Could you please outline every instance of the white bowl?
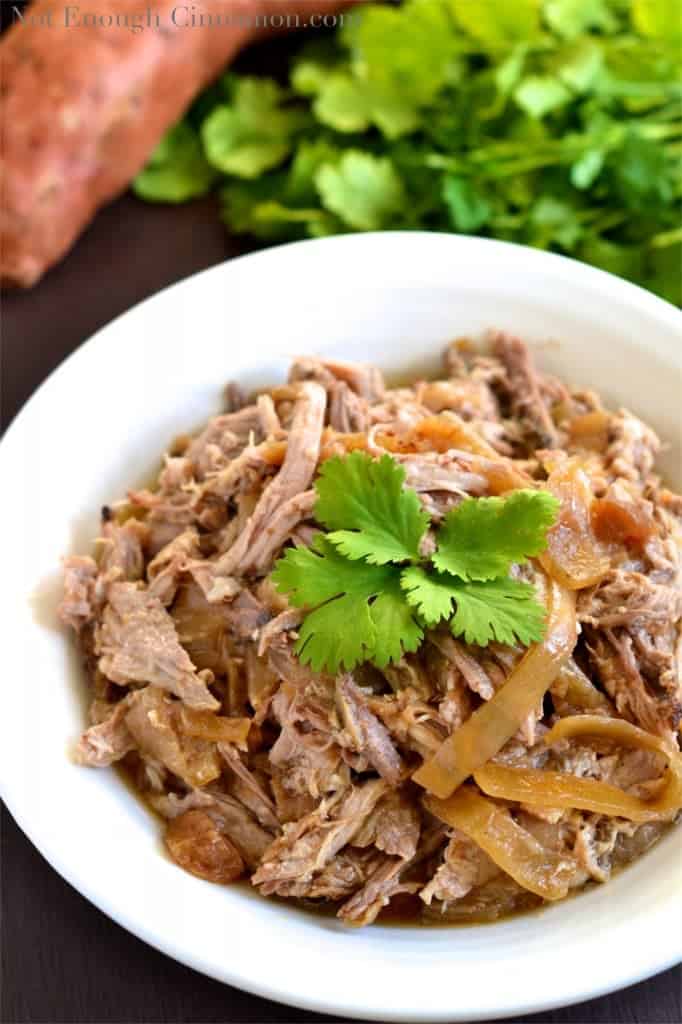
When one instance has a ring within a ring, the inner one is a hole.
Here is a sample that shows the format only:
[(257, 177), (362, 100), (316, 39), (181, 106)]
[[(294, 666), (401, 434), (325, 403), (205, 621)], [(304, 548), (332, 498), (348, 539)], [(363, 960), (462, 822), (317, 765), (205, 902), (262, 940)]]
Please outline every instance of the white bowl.
[(302, 1007), (371, 1019), (468, 1021), (526, 1013), (592, 997), (651, 975), (682, 959), (682, 862), (679, 830), (610, 883), (538, 913), (486, 926), (427, 928), (373, 926), (359, 931), (264, 900), (243, 888), (218, 888), (186, 874), (163, 856), (156, 823), (112, 772), (75, 767), (66, 755), (84, 720), (83, 681), (69, 639), (54, 626), (60, 555), (87, 549), (97, 530), (100, 505), (147, 478), (172, 435), (197, 426), (218, 408), (222, 384), (232, 377), (249, 386), (282, 380), (291, 356), (305, 352), (374, 361), (394, 375), (435, 367), (445, 341), (498, 326), (518, 333), (533, 345), (540, 365), (575, 385), (596, 388), (610, 404), (625, 404), (650, 422), (672, 446), (666, 458), (671, 481), (680, 486), (680, 356), (682, 317), (677, 310), (634, 286), (567, 259), (503, 243), (427, 233), (393, 233), (342, 237), (275, 248), (210, 269), (146, 301), (105, 328), (63, 364), (27, 403), (0, 446), (0, 475), (4, 489), (2, 577), (3, 697), (0, 727), (0, 777), (3, 797), (20, 826), (58, 872), (114, 920), (159, 949), (206, 974), (258, 994)]

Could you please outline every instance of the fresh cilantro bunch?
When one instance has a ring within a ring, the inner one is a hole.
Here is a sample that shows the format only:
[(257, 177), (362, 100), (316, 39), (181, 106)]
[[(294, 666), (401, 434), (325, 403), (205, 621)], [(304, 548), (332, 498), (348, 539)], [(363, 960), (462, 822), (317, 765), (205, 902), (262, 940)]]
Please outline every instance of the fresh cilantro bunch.
[(534, 587), (508, 575), (511, 563), (521, 563), (545, 550), (547, 531), (557, 517), (558, 500), (543, 490), (518, 490), (506, 498), (468, 498), (448, 513), (436, 534), (435, 553), (425, 557), (423, 543), (430, 521), (415, 491), (404, 487), (405, 470), (387, 454), (376, 462), (360, 451), (325, 461), (316, 483), (315, 519), (329, 532), (317, 534), (311, 548), (289, 548), (276, 564), (272, 577), (279, 592), (287, 594), (292, 605), (309, 609), (300, 629), (296, 650), (302, 661), (334, 673), (369, 659), (380, 668), (421, 646), (425, 630), (446, 621), (454, 636), (463, 636), (467, 643), (484, 646), (491, 642), (531, 644), (544, 636), (545, 608), (536, 600)]
[(286, 88), (268, 79), (228, 74), (201, 96), (184, 122), (167, 136), (135, 183), (137, 193), (147, 200), (182, 201), (219, 185), (224, 218), (231, 230), (269, 241), (363, 230), (415, 228), (487, 235), (566, 253), (644, 285), (682, 305), (682, 10), (678, 0), (406, 0), (400, 7), (366, 3), (345, 14), (334, 35), (311, 42), (292, 57)]

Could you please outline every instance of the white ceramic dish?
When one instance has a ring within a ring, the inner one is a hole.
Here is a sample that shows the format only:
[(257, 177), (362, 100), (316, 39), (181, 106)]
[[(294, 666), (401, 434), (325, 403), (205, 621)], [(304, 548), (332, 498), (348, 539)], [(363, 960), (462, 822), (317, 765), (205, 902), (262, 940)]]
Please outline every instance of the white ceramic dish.
[(357, 931), (262, 900), (242, 888), (217, 888), (185, 874), (162, 855), (156, 824), (112, 772), (88, 770), (71, 765), (66, 750), (83, 723), (82, 679), (69, 642), (53, 623), (62, 553), (86, 550), (97, 528), (99, 506), (146, 478), (171, 436), (197, 426), (218, 407), (222, 384), (230, 377), (250, 385), (280, 380), (292, 354), (318, 352), (375, 361), (392, 373), (429, 368), (447, 339), (497, 326), (513, 330), (538, 347), (539, 364), (577, 385), (597, 388), (609, 402), (629, 405), (673, 444), (666, 458), (671, 480), (680, 486), (680, 312), (633, 286), (569, 260), (502, 243), (441, 235), (397, 233), (336, 238), (276, 248), (216, 267), (165, 291), (110, 324), (61, 366), (23, 409), (0, 447), (0, 477), (4, 485), (2, 600), (4, 687), (0, 734), (0, 779), (3, 797), (20, 826), (59, 873), (119, 924), (180, 961), (225, 982), (297, 1006), (371, 1019), (468, 1021), (526, 1013), (585, 999), (637, 981), (682, 959), (682, 833), (672, 834), (639, 862), (607, 885), (542, 912), (489, 926), (429, 929), (373, 927)]

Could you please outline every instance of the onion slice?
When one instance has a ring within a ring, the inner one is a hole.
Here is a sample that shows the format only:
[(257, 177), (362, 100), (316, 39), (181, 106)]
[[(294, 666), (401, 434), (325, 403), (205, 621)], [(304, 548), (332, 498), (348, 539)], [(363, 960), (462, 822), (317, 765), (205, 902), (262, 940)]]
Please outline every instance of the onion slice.
[(437, 752), (415, 772), (412, 779), (439, 798), (449, 797), (465, 779), (494, 756), (517, 731), (530, 712), (536, 708), (563, 665), (572, 653), (576, 640), (575, 600), (572, 594), (555, 583), (549, 587), (549, 618), (546, 637), (542, 642), (531, 647), (511, 673), (507, 681), (488, 702), (477, 709), (469, 719), (441, 744)]
[(591, 512), (594, 499), (589, 478), (579, 459), (573, 458), (556, 466), (543, 486), (558, 498), (560, 502), (558, 521), (547, 533), (547, 549), (539, 557), (540, 562), (547, 573), (564, 587), (575, 590), (591, 586), (599, 582), (610, 569), (611, 561), (607, 550), (594, 535), (591, 518)]
[(514, 820), (508, 810), (485, 798), (472, 786), (466, 785), (444, 801), (428, 795), (424, 797), (424, 804), (431, 813), (449, 825), (462, 831), (487, 853), (498, 866), (524, 888), (547, 900), (557, 900), (565, 897), (578, 868), (573, 858), (548, 849)]
[(229, 717), (216, 715), (212, 712), (193, 709), (182, 704), (179, 711), (180, 719), (180, 729), (188, 736), (211, 742), (222, 742), (233, 743), (243, 750), (247, 750), (247, 738), (253, 721), (246, 717)]
[(497, 798), (564, 809), (575, 809), (642, 822), (667, 820), (682, 806), (682, 754), (662, 738), (655, 736), (625, 721), (597, 715), (577, 715), (562, 719), (545, 735), (545, 742), (550, 745), (563, 739), (582, 738), (606, 738), (622, 746), (652, 751), (662, 755), (668, 763), (663, 788), (653, 799), (644, 800), (600, 780), (578, 777), (562, 772), (515, 768), (490, 764), (482, 767), (473, 774), (477, 785), (487, 794)]
[(573, 659), (569, 659), (559, 672), (555, 683), (552, 692), (557, 694), (573, 707), (593, 711), (600, 709), (608, 712), (612, 707), (609, 701), (601, 691), (597, 689), (591, 681), (577, 665)]

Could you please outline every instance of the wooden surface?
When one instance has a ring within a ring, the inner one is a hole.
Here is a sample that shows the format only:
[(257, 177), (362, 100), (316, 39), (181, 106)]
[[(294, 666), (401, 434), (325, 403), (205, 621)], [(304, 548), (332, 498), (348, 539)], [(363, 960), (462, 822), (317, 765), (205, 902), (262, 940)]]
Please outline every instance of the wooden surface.
[[(61, 880), (27, 841), (3, 808), (0, 859), (1, 930), (0, 1022), (7, 1023), (81, 1024), (156, 1022), (238, 1022), (325, 1021), (330, 1018), (277, 1005), (208, 980), (151, 949), (113, 923)], [(224, 233), (211, 200), (178, 208), (148, 207), (127, 196), (102, 213), (65, 262), (31, 292), (4, 297), (2, 312), (2, 417), (5, 425), (51, 370), (94, 331), (151, 293), (192, 273), (236, 254), (241, 248)], [(574, 1024), (679, 1024), (682, 1020), (682, 969), (678, 967), (622, 992), (578, 1006), (534, 1016), (525, 1020)], [(604, 951), (608, 957), (608, 936), (604, 936)]]

